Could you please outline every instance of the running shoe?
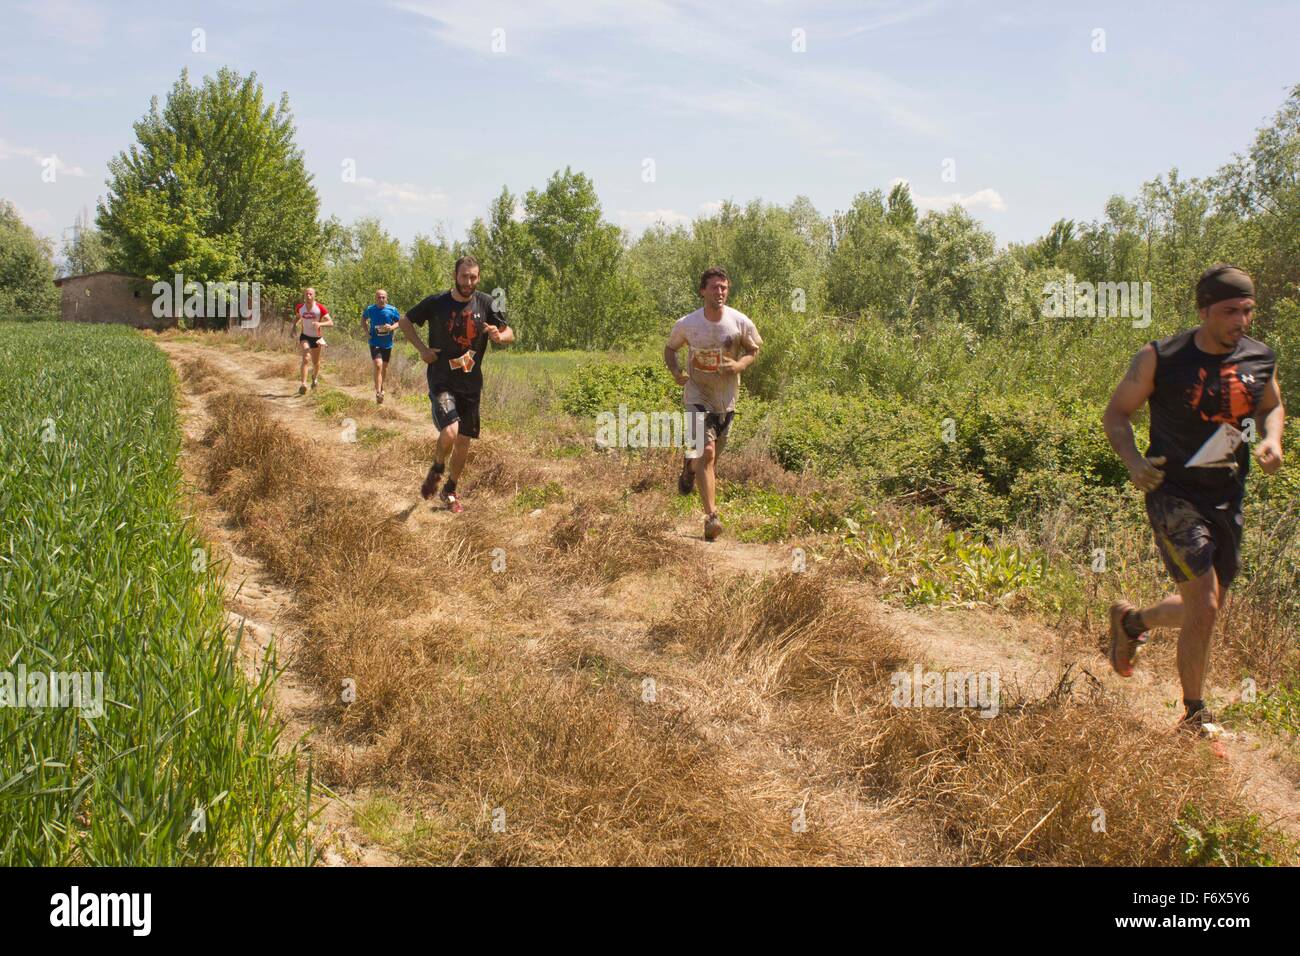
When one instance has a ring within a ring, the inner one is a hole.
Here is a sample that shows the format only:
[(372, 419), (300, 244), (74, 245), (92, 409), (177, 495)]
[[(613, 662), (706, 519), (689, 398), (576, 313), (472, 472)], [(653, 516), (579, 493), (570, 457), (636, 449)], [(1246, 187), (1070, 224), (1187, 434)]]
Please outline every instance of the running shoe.
[(719, 537), (723, 530), (723, 526), (717, 514), (715, 513), (708, 516), (705, 521), (704, 528), (704, 537), (706, 541), (714, 541)]
[(1123, 623), (1124, 619), (1128, 612), (1136, 610), (1129, 602), (1120, 601), (1111, 605), (1109, 612), (1109, 657), (1112, 667), (1119, 676), (1128, 677), (1132, 676), (1134, 663), (1138, 654), (1145, 646), (1148, 638), (1145, 632), (1137, 637), (1130, 637)]
[(1216, 722), (1214, 715), (1208, 708), (1203, 707), (1194, 713), (1184, 715), (1176, 725), (1177, 730), (1192, 734), (1198, 737), (1211, 739), (1219, 736), (1223, 731), (1222, 726)]
[(435, 462), (430, 468), (422, 485), (420, 491), (421, 497), (426, 500), (430, 499), (435, 495), (440, 478), (444, 470), (444, 463), (439, 462)]
[(304, 384), (300, 386), (297, 394), (300, 396), (307, 394), (307, 386)]
[(457, 492), (448, 492), (444, 490), (440, 493), (439, 497), (445, 504), (448, 511), (457, 514), (462, 512), (463, 508), (459, 500)]
[(695, 475), (694, 470), (689, 459), (685, 463), (678, 479), (678, 490), (681, 495), (689, 495), (693, 489), (695, 481)]

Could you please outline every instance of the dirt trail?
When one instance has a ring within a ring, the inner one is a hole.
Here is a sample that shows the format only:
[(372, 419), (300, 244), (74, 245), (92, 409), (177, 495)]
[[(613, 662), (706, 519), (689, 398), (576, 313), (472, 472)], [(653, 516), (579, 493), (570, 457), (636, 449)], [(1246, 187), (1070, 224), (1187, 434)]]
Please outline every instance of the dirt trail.
[[(1107, 691), (1125, 698), (1155, 727), (1171, 728), (1177, 714), (1171, 705), (1180, 699), (1171, 640), (1160, 641), (1131, 680), (1118, 679), (1095, 649), (1072, 646), (1050, 629), (1007, 614), (984, 610), (914, 611), (883, 604), (860, 584), (844, 582), (844, 594), (895, 628), (919, 661), (935, 669), (999, 672), (1003, 688), (1015, 686), (1038, 694), (1053, 687), (1065, 667), (1093, 676)], [(416, 469), (384, 451), (343, 440), (340, 421), (320, 418), (310, 396), (299, 397), (288, 355), (218, 348), (178, 339), (158, 341), (180, 371), (186, 360), (201, 358), (217, 370), (224, 386), (266, 399), (276, 416), (295, 435), (327, 451), (343, 487), (371, 490), (378, 475), (403, 477), (389, 499), (393, 512), (414, 529), (455, 518), (419, 500)], [(654, 591), (633, 577), (603, 595), (595, 594), (573, 623), (600, 622), (589, 630), (593, 646), (607, 645), (624, 663), (671, 674), (682, 698), (699, 714), (717, 713), (710, 726), (736, 750), (741, 764), (766, 768), (776, 785), (798, 790), (800, 775), (780, 747), (759, 729), (729, 721), (725, 703), (710, 699), (707, 689), (691, 690), (695, 681), (686, 664), (667, 661), (645, 640), (645, 620), (661, 611), (646, 595)], [(293, 673), (292, 595), (274, 584), (257, 561), (240, 553), (218, 519), (211, 535), (230, 558), (229, 610), (247, 620), (245, 641), (261, 651), (271, 633), (277, 636), (288, 671), (279, 683), (281, 704), (295, 736), (320, 724), (312, 717), (321, 704)], [(1224, 743), (1232, 770), (1242, 775), (1246, 794), (1265, 817), (1300, 839), (1300, 774), (1281, 749), (1249, 733), (1234, 733)], [(708, 545), (701, 540), (701, 521), (685, 518), (675, 526), (682, 545), (698, 552), (700, 566), (763, 576), (790, 568), (793, 552), (790, 546), (742, 543), (728, 536)], [(883, 808), (865, 804), (851, 787), (821, 793), (824, 811), (871, 819), (891, 828), (893, 851), (864, 863), (898, 862), (900, 845), (917, 862), (944, 863), (946, 852)], [(437, 437), (426, 410), (397, 400), (376, 409), (369, 385), (323, 384), (364, 403), (346, 412), (360, 427), (371, 424), (397, 431), (402, 439)], [(467, 508), (490, 509), (506, 543), (525, 544), (529, 538), (531, 516), (509, 508), (509, 497), (474, 491), (472, 458), (466, 473)], [(326, 816), (334, 845), (326, 854), (330, 862), (388, 863), (382, 849), (367, 845), (348, 823), (350, 814), (334, 807)], [(187, 394), (183, 411), (187, 440), (196, 441), (206, 425), (202, 398)], [(538, 461), (539, 471), (562, 482), (577, 475), (581, 465), (570, 461)], [(509, 441), (501, 436), (487, 436), (486, 443)], [(1232, 700), (1236, 696), (1220, 688), (1219, 696)]]

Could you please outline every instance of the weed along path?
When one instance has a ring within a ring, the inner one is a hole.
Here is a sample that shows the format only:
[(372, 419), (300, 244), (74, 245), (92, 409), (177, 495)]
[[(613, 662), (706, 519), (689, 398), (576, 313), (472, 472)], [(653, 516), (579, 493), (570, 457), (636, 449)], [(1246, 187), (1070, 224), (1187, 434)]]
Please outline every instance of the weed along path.
[[(1158, 654), (1140, 679), (1120, 684), (1096, 650), (1010, 615), (977, 610), (917, 612), (884, 605), (833, 556), (833, 535), (786, 544), (701, 541), (699, 521), (673, 508), (675, 459), (628, 459), (595, 451), (558, 457), (554, 435), (503, 432), (488, 418), (460, 483), (466, 512), (452, 517), (417, 495), (436, 436), (426, 404), (395, 399), (376, 407), (370, 387), (328, 384), (300, 398), (293, 356), (217, 345), (218, 336), (159, 338), (181, 381), (185, 467), (203, 532), (228, 562), (228, 606), (252, 666), (274, 644), (283, 667), (277, 702), (294, 738), (307, 733), (314, 765), (331, 792), (319, 836), (328, 863), (772, 864), (1179, 863), (1187, 847), (1185, 820), (1210, 821), (1238, 853), (1288, 858), (1278, 831), (1300, 835), (1294, 756), (1252, 737), (1230, 740), (1227, 762), (1173, 736), (1173, 663)], [(996, 718), (971, 707), (891, 706), (899, 675), (918, 666), (968, 676), (971, 689), (994, 673), (1001, 688)]]

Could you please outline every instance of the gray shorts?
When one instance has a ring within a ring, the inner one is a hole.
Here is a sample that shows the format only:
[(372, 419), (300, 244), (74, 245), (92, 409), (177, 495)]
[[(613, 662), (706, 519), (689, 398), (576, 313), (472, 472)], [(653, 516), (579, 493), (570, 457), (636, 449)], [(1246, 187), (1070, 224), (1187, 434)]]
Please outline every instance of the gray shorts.
[(714, 444), (715, 448), (715, 454), (720, 454), (725, 446), (735, 411), (720, 413), (709, 412), (705, 406), (695, 404), (687, 406), (688, 413), (704, 414), (703, 437), (705, 445)]

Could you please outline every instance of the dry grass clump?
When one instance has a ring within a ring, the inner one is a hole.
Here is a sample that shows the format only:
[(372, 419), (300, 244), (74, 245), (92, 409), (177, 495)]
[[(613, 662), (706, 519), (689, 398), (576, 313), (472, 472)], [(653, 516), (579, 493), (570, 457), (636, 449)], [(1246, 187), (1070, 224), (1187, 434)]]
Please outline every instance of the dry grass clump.
[(361, 574), (373, 562), (391, 562), (411, 552), (410, 535), (395, 518), (379, 510), (369, 496), (335, 486), (321, 460), (268, 416), (260, 402), (227, 391), (208, 399), (208, 409), (211, 421), (201, 443), (209, 449), (203, 474), (208, 489), (244, 532), (247, 539), (275, 575), (295, 588), (321, 579), (324, 567), (343, 575)]
[(676, 495), (676, 483), (682, 467), (682, 458), (680, 450), (612, 451), (606, 450), (593, 455), (583, 465), (583, 475), (598, 486), (607, 489), (626, 489), (635, 494), (658, 490), (671, 491)]
[[(858, 775), (870, 792), (898, 797), (931, 821), (964, 862), (972, 864), (1130, 865), (1176, 865), (1183, 862), (1176, 823), (1191, 806), (1205, 817), (1221, 821), (1242, 820), (1243, 805), (1223, 763), (1204, 745), (1168, 730), (1150, 730), (1126, 706), (1095, 693), (1082, 700), (1072, 693), (1068, 673), (1053, 693), (1038, 701), (1003, 701), (998, 715), (988, 719), (969, 709), (895, 708), (883, 704), (861, 715), (856, 733), (846, 726), (839, 736), (839, 764), (859, 767)], [(1262, 830), (1261, 840), (1274, 852), (1285, 854), (1277, 834)]]
[[(476, 659), (482, 670), (434, 671), (411, 676), (415, 695), (399, 704), (388, 729), (374, 748), (345, 767), (348, 778), (403, 786), (419, 780), (439, 810), (443, 833), (422, 848), (428, 862), (618, 865), (702, 865), (846, 862), (824, 831), (792, 832), (788, 799), (774, 801), (749, 793), (743, 782), (721, 767), (720, 756), (680, 712), (667, 712), (635, 699), (627, 687), (611, 680), (597, 685), (576, 677), (566, 679), (528, 671), (501, 652), (488, 652)], [(494, 812), (505, 830), (492, 831)]]
[(219, 371), (209, 362), (204, 357), (185, 359), (182, 368), (181, 378), (192, 393), (200, 395), (208, 393), (221, 386), (222, 380)]
[[(525, 488), (541, 483), (545, 478), (545, 472), (529, 458), (508, 451), (500, 439), (482, 439), (473, 442), (459, 486), (467, 494), (477, 490), (512, 495)], [(404, 439), (396, 448), (399, 457), (409, 463), (420, 465), (427, 469), (433, 462), (438, 439), (436, 431), (419, 437)]]
[(726, 451), (718, 458), (717, 471), (719, 480), (726, 481), (789, 495), (803, 495), (820, 488), (825, 483), (811, 475), (788, 471), (767, 454), (753, 447), (746, 447), (737, 451)]
[(491, 439), (474, 441), (467, 460), (463, 480), (465, 488), (486, 490), (506, 495), (513, 495), (524, 489), (541, 483), (545, 478), (545, 472), (528, 458), (508, 452), (501, 441)]
[(268, 363), (256, 376), (260, 379), (291, 379), (299, 375), (301, 368), (300, 360), (286, 360)]
[(825, 575), (789, 572), (770, 577), (744, 575), (711, 577), (694, 589), (695, 598), (649, 630), (651, 639), (703, 659), (714, 659), (730, 669), (740, 668), (754, 675), (757, 688), (765, 695), (833, 697), (851, 706), (905, 663), (904, 651), (895, 634), (883, 623), (850, 604)]
[(621, 507), (587, 497), (573, 505), (569, 513), (552, 527), (546, 545), (547, 556), (556, 578), (581, 585), (589, 582), (609, 584), (628, 574), (657, 570), (688, 559), (687, 551), (676, 537), (671, 520), (663, 512), (629, 505)]
[[(585, 669), (537, 666), (509, 624), (476, 618), (482, 610), (460, 583), (485, 577), (474, 571), (491, 522), (464, 515), (443, 537), (467, 542), (457, 558), (469, 574), (449, 574), (432, 594), (420, 576), (443, 541), (413, 542), (401, 528), (389, 525), (370, 500), (337, 490), (305, 447), (276, 429), (260, 405), (226, 394), (210, 400), (207, 479), (226, 507), (241, 503), (244, 541), (278, 577), (298, 589), (304, 634), (296, 663), (323, 691), (343, 742), (317, 741), (326, 775), (352, 785), (382, 783), (420, 794), (436, 808), (407, 852), (414, 859), (437, 862), (633, 864), (752, 864), (853, 862), (844, 842), (815, 827), (796, 833), (789, 822), (796, 795), (780, 792), (755, 794), (681, 712), (640, 701), (639, 682), (616, 676), (593, 681)], [(565, 528), (557, 537), (562, 576), (606, 560), (613, 540), (629, 541), (613, 554), (622, 568), (660, 564), (665, 526), (638, 514), (620, 514)], [(307, 491), (293, 479), (306, 466), (318, 482)], [(355, 700), (345, 703), (340, 694), (345, 679), (354, 682)], [(390, 587), (394, 568), (415, 587)]]
[(208, 398), (207, 407), (211, 421), (200, 442), (209, 449), (203, 465), (203, 476), (207, 490), (218, 495), (218, 502), (238, 522), (245, 521), (249, 507), (256, 502), (281, 498), (299, 482), (303, 449), (266, 415), (258, 402), (233, 391), (226, 391)]

